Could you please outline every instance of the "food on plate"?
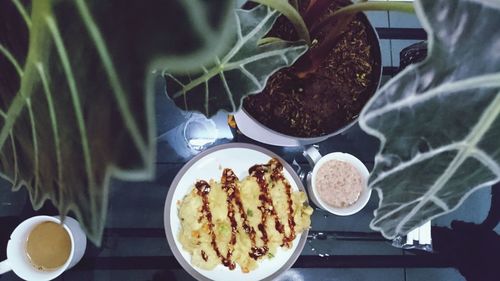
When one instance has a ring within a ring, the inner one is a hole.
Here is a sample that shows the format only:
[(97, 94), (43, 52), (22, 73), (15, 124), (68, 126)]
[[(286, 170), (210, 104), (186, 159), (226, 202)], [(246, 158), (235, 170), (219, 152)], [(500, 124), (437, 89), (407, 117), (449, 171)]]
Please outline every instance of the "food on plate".
[(243, 272), (248, 272), (256, 268), (259, 260), (273, 258), (277, 251), (278, 247), (291, 248), (294, 240), (299, 234), (310, 226), (310, 217), (313, 211), (307, 203), (307, 195), (301, 191), (293, 191), (291, 186), (283, 174), (283, 166), (277, 159), (273, 158), (266, 164), (259, 164), (252, 166), (249, 170), (249, 175), (240, 181), (231, 169), (227, 168), (223, 170), (220, 182), (213, 180), (208, 181), (198, 180), (192, 189), (183, 199), (180, 203), (178, 212), (181, 223), (179, 239), (184, 249), (191, 254), (191, 263), (200, 268), (210, 270), (221, 264), (233, 271), (238, 264)]
[(319, 197), (328, 205), (338, 208), (344, 208), (353, 204), (358, 200), (363, 189), (363, 180), (359, 171), (353, 166), (347, 162), (335, 160), (331, 160), (324, 163), (318, 170), (316, 178), (315, 187), (317, 190)]

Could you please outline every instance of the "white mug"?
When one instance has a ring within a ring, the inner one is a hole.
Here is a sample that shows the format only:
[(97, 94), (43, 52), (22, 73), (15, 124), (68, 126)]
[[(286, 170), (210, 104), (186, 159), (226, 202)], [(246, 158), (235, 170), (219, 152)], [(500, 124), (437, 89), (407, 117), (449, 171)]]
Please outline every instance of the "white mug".
[(28, 259), (26, 252), (26, 243), (28, 236), (34, 228), (36, 226), (43, 222), (54, 222), (59, 224), (61, 222), (59, 217), (46, 216), (42, 215), (29, 218), (18, 225), (11, 235), (7, 247), (7, 260), (0, 262), (0, 275), (11, 270), (19, 277), (26, 280), (36, 280), (40, 281), (51, 280), (57, 277), (80, 261), (85, 251), (87, 242), (85, 234), (76, 220), (70, 217), (65, 217), (63, 226), (69, 235), (71, 242), (71, 250), (68, 260), (60, 267), (54, 270), (41, 271), (35, 268)]
[[(323, 157), (314, 146), (310, 146), (302, 153), (306, 158), (313, 169), (311, 173), (308, 174), (307, 181), (307, 189), (309, 194), (309, 198), (320, 208), (336, 215), (345, 216), (351, 215), (357, 213), (366, 205), (370, 198), (371, 194), (371, 189), (368, 188), (367, 184), (369, 176), (369, 172), (365, 165), (357, 158), (352, 155), (347, 153), (337, 152), (330, 153), (324, 156)], [(360, 174), (362, 178), (362, 190), (357, 201), (356, 201), (351, 205), (341, 208), (334, 207), (324, 202), (320, 197), (314, 185), (316, 181), (317, 172), (324, 163), (331, 160), (334, 160), (346, 162), (352, 165)]]

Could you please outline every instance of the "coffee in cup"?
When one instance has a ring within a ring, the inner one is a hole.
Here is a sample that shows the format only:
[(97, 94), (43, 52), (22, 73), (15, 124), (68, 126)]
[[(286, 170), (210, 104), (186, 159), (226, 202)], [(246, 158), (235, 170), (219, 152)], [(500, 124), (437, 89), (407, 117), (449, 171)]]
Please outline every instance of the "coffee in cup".
[(59, 217), (43, 216), (35, 216), (24, 221), (12, 232), (10, 239), (7, 245), (7, 260), (0, 261), (0, 274), (12, 270), (16, 275), (25, 280), (48, 281), (57, 277), (80, 261), (85, 251), (87, 242), (85, 234), (77, 221), (70, 217), (65, 217), (63, 222)]
[(65, 228), (60, 224), (50, 221), (46, 221), (40, 223), (33, 228), (28, 236), (26, 243), (26, 254), (31, 264), (38, 270), (54, 270), (64, 265), (70, 256), (72, 243), (69, 235)]

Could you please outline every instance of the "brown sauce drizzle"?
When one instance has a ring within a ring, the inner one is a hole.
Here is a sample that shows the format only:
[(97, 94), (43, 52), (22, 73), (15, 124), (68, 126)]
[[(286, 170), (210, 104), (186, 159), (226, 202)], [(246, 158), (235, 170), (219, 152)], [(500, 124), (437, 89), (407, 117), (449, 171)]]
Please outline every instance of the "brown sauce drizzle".
[(257, 208), (262, 212), (261, 221), (258, 225), (258, 228), (262, 235), (262, 240), (265, 246), (259, 248), (253, 245), (249, 254), (252, 258), (256, 260), (267, 253), (269, 249), (267, 248), (268, 241), (268, 237), (267, 232), (265, 227), (267, 220), (267, 213), (271, 210), (266, 208), (266, 206), (270, 198), (268, 198), (268, 185), (264, 177), (265, 173), (264, 165), (253, 165), (249, 170), (249, 174), (253, 176), (257, 181), (260, 188), (261, 193), (259, 196), (259, 200), (261, 201), (261, 205)]
[(205, 262), (208, 261), (208, 257), (206, 253), (204, 252), (206, 251), (201, 250), (201, 254), (203, 259)]
[(284, 168), (280, 162), (273, 158), (270, 162), (276, 165), (271, 174), (271, 179), (275, 182), (281, 180), (285, 187), (285, 191), (287, 196), (288, 210), (288, 223), (290, 228), (290, 232), (289, 236), (284, 235), (283, 242), (282, 246), (291, 247), (291, 242), (296, 238), (295, 227), (296, 224), (294, 219), (294, 215), (293, 202), (291, 194), (292, 193), (291, 189), (291, 185), (289, 183), (285, 178), (282, 172)]
[[(235, 269), (235, 264), (231, 260), (238, 231), (233, 202), (235, 203), (242, 219), (242, 227), (251, 240), (251, 250), (248, 255), (256, 260), (269, 252), (268, 244), (269, 240), (266, 228), (266, 223), (269, 216), (274, 216), (275, 228), (283, 237), (282, 246), (290, 247), (292, 241), (296, 238), (293, 204), (291, 193), (291, 186), (282, 174), (283, 166), (279, 161), (273, 158), (265, 165), (254, 165), (249, 170), (249, 174), (256, 179), (260, 189), (259, 199), (262, 203), (258, 208), (262, 214), (258, 228), (262, 235), (263, 247), (257, 247), (256, 238), (256, 231), (250, 224), (241, 199), (240, 193), (237, 187), (238, 178), (236, 177), (231, 169), (224, 169), (221, 181), (222, 183), (222, 189), (226, 192), (228, 209), (227, 213), (231, 226), (231, 236), (226, 256), (222, 255), (217, 245), (215, 232), (209, 205), (208, 195), (211, 189), (210, 185), (205, 181), (201, 180), (196, 183), (197, 194), (202, 197), (202, 215), (199, 219), (200, 223), (204, 216), (208, 222), (209, 232), (211, 236), (211, 244), (213, 249), (223, 264), (231, 270)], [(280, 222), (271, 197), (269, 193), (269, 187), (264, 175), (272, 166), (271, 177), (273, 182), (281, 180), (285, 186), (285, 190), (287, 195), (288, 209), (288, 222), (290, 229), (290, 234), (287, 236), (285, 232), (285, 226)], [(202, 257), (207, 262), (208, 257), (204, 251), (201, 251)]]
[(237, 190), (237, 184), (238, 178), (234, 174), (234, 172), (230, 169), (224, 169), (221, 181), (222, 185), (222, 189), (227, 193), (227, 197), (226, 201), (228, 206), (227, 215), (230, 221), (231, 227), (231, 236), (230, 241), (228, 245), (228, 252), (226, 258), (230, 263), (229, 267), (231, 270), (235, 268), (235, 264), (231, 260), (232, 254), (234, 250), (234, 246), (236, 243), (236, 236), (238, 232), (236, 219), (235, 218), (234, 206), (232, 203), (234, 199), (235, 195), (235, 191)]
[[(279, 233), (283, 235), (282, 246), (290, 247), (292, 241), (296, 238), (295, 229), (295, 223), (293, 215), (294, 214), (293, 203), (291, 196), (291, 187), (287, 180), (283, 177), (283, 166), (277, 159), (273, 158), (265, 165), (255, 165), (249, 169), (249, 174), (256, 178), (260, 188), (261, 193), (258, 198), (261, 202), (261, 206), (258, 207), (262, 214), (261, 222), (258, 227), (262, 234), (262, 239), (266, 246), (268, 241), (267, 232), (265, 229), (266, 222), (269, 215), (273, 216), (275, 221), (275, 228)], [(265, 172), (270, 170), (268, 169), (273, 168), (271, 172), (271, 180), (274, 182), (281, 180), (285, 186), (285, 190), (287, 195), (288, 209), (288, 222), (290, 229), (290, 235), (286, 236), (284, 225), (280, 222), (275, 208), (274, 207), (272, 198), (270, 197), (268, 184), (265, 179)], [(252, 258), (256, 259), (257, 258), (251, 255)], [(268, 251), (264, 251), (263, 254), (264, 254)], [(262, 252), (257, 253), (262, 254)]]
[(249, 223), (247, 214), (242, 203), (240, 193), (238, 189), (235, 189), (234, 200), (234, 201), (238, 208), (238, 210), (242, 219), (242, 226), (245, 232), (249, 237), (251, 241), (251, 252), (249, 253), (252, 258), (256, 259), (261, 256), (265, 254), (268, 250), (267, 246), (265, 246), (261, 248), (256, 247), (256, 232), (254, 228)]
[(222, 262), (222, 264), (232, 270), (235, 268), (235, 264), (231, 260), (232, 250), (225, 258), (221, 253), (216, 242), (216, 235), (213, 229), (214, 225), (212, 219), (212, 215), (210, 211), (208, 195), (211, 189), (210, 185), (204, 180), (199, 180), (201, 181), (196, 182), (195, 186), (198, 190), (197, 194), (202, 197), (202, 212), (207, 220), (208, 222), (209, 232), (211, 236), (211, 244), (213, 249)]

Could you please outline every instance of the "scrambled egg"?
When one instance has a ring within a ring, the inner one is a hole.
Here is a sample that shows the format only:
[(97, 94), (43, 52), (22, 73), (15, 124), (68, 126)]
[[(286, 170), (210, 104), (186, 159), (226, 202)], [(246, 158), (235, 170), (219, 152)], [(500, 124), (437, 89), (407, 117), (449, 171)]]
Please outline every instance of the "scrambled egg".
[[(180, 203), (178, 212), (181, 222), (179, 239), (184, 249), (190, 253), (192, 258), (191, 263), (200, 268), (209, 270), (221, 263), (233, 270), (237, 263), (243, 272), (248, 272), (258, 267), (258, 260), (269, 258), (273, 258), (278, 247), (288, 248), (292, 245), (294, 238), (310, 226), (310, 217), (313, 211), (307, 203), (307, 197), (304, 192), (292, 191), (289, 184), (282, 175), (282, 166), (276, 159), (272, 159), (267, 165), (257, 165), (258, 169), (242, 180), (238, 180), (230, 169), (225, 169), (220, 182), (212, 180), (208, 182), (198, 181), (192, 189), (183, 199)], [(226, 185), (231, 179), (228, 175), (234, 176), (234, 185)], [(259, 175), (261, 180), (259, 185)]]

